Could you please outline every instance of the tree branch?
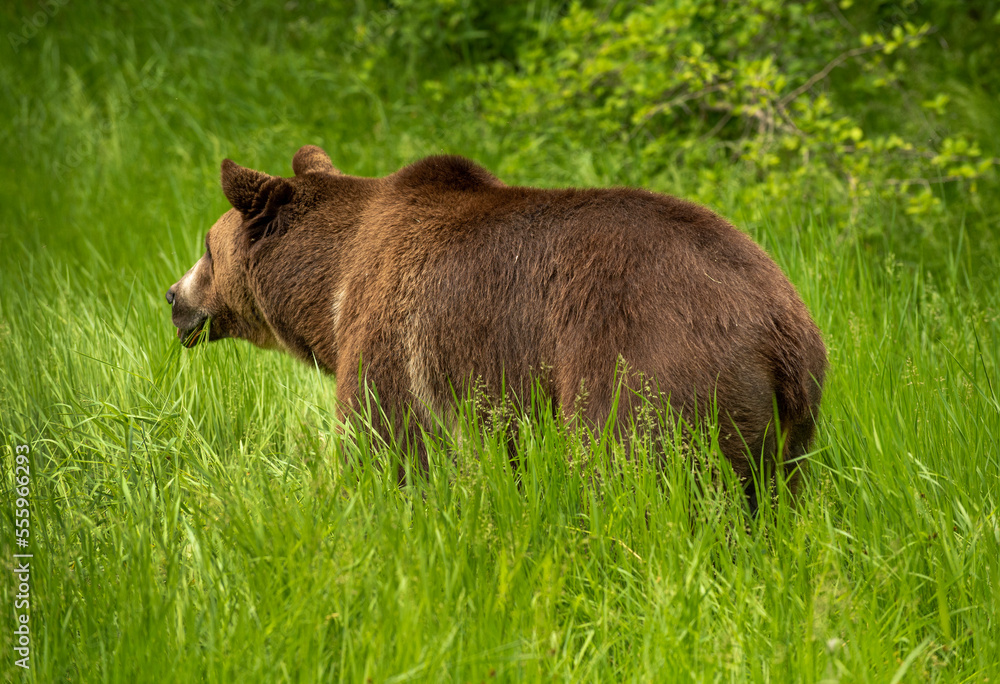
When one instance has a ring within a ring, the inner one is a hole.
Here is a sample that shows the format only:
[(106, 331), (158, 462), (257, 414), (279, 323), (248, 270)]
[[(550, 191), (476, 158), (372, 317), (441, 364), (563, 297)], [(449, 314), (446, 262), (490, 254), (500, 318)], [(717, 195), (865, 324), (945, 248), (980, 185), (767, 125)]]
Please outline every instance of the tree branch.
[[(867, 46), (854, 48), (842, 53), (829, 62), (824, 68), (812, 76), (803, 84), (781, 99), (778, 104), (781, 108), (785, 108), (788, 104), (807, 91), (818, 82), (826, 78), (832, 70), (852, 58), (884, 49), (887, 43), (883, 41)], [(922, 38), (936, 30), (932, 28), (907, 37), (903, 40), (903, 44)]]
[(883, 49), (886, 43), (878, 43), (868, 46), (855, 48), (842, 53), (829, 62), (823, 69), (812, 76), (803, 84), (784, 97), (779, 102), (780, 107), (784, 107), (808, 90), (819, 81), (827, 77), (832, 70), (849, 59)]

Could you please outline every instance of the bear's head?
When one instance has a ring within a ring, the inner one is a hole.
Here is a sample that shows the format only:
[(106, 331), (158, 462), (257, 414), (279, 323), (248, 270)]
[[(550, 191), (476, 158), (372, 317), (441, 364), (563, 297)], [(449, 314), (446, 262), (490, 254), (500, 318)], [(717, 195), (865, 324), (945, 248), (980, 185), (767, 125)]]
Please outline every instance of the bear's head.
[(267, 244), (278, 238), (301, 217), (302, 213), (316, 204), (317, 189), (322, 186), (322, 178), (340, 174), (322, 148), (310, 145), (300, 148), (293, 159), (294, 178), (277, 177), (242, 167), (227, 159), (222, 162), (221, 173), (222, 190), (233, 208), (221, 216), (206, 234), (204, 255), (165, 293), (172, 310), (172, 321), (183, 344), (190, 347), (207, 335), (207, 341), (232, 337), (245, 339), (261, 347), (272, 348), (280, 345), (260, 306), (254, 272), (259, 263), (268, 259)]

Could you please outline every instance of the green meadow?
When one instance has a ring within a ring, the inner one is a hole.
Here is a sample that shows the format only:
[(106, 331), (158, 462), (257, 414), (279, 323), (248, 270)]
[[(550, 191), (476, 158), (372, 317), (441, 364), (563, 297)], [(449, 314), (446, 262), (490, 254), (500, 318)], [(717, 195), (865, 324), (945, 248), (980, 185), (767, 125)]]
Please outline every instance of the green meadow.
[[(906, 2), (861, 8), (848, 2), (653, 3), (315, 2), (101, 2), (8, 3), (0, 12), (0, 677), (6, 681), (73, 682), (733, 681), (990, 682), (1000, 677), (1000, 244), (998, 2)], [(293, 153), (304, 143), (320, 144), (346, 174), (383, 176), (427, 154), (456, 153), (476, 159), (511, 185), (641, 187), (702, 201), (756, 239), (792, 279), (824, 334), (830, 361), (819, 426), (800, 499), (792, 506), (782, 486), (753, 519), (710, 437), (629, 462), (620, 448), (546, 418), (518, 420), (520, 471), (512, 473), (502, 439), (465, 409), (454, 439), (430, 445), (430, 474), (399, 487), (386, 449), (335, 424), (335, 380), (285, 356), (231, 340), (181, 349), (163, 293), (200, 257), (204, 233), (228, 207), (218, 183), (221, 159), (288, 176)], [(28, 608), (17, 608), (23, 577), (13, 573), (22, 553), (31, 553)], [(29, 616), (28, 669), (17, 665), (21, 615)], [(27, 445), (29, 482), (14, 472)]]

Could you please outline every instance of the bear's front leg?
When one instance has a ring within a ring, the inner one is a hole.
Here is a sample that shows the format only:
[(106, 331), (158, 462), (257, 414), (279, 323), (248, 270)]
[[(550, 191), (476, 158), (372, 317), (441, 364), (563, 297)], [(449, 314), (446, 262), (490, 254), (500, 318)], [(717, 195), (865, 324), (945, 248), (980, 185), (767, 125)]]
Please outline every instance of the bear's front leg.
[(368, 438), (372, 450), (387, 449), (396, 463), (398, 483), (403, 486), (407, 481), (407, 471), (419, 470), (425, 477), (428, 473), (428, 459), (424, 433), (428, 426), (422, 424), (401, 363), (395, 363), (388, 357), (371, 354), (372, 362), (364, 362), (365, 355), (353, 355), (355, 362), (342, 365), (337, 374), (337, 418), (344, 424), (352, 424), (357, 440)]

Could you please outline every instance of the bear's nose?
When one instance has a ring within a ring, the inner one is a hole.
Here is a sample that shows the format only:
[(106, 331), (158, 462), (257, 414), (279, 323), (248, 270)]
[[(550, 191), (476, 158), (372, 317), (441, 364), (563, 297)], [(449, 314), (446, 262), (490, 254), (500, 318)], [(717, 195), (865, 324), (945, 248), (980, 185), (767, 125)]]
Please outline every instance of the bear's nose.
[(166, 299), (168, 303), (172, 306), (175, 300), (175, 292), (172, 286), (166, 293)]

